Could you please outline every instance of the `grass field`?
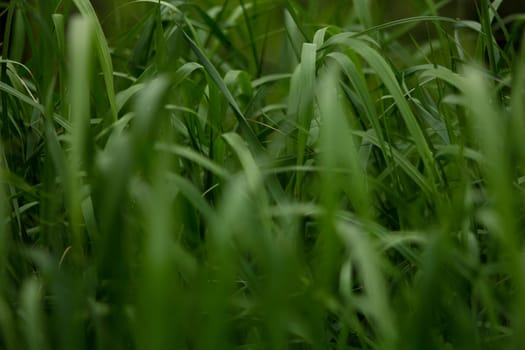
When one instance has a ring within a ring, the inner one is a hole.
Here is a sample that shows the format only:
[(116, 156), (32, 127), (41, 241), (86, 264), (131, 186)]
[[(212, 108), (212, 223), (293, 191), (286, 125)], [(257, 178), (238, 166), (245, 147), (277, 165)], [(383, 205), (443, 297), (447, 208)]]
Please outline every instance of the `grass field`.
[(0, 1), (2, 31), (0, 86), (0, 350), (97, 349), (273, 349), (525, 349), (525, 45), (525, 7), (508, 10), (510, 1), (481, 0), (459, 13), (455, 1), (409, 0), (401, 2), (350, 0), (97, 1), (94, 7), (88, 0)]

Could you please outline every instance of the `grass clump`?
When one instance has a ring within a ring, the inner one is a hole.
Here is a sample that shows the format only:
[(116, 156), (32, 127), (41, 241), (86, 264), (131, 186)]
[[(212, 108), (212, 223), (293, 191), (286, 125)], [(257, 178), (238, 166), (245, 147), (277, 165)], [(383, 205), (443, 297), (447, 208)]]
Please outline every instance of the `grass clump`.
[(13, 349), (461, 349), (524, 348), (525, 282), (523, 263), (525, 96), (525, 46), (522, 39), (525, 15), (499, 1), (481, 1), (468, 21), (451, 14), (449, 2), (410, 1), (412, 17), (402, 17), (368, 1), (318, 3), (314, 1), (112, 1), (102, 5), (85, 0), (15, 1), (0, 3), (3, 28), (0, 67), (0, 348)]

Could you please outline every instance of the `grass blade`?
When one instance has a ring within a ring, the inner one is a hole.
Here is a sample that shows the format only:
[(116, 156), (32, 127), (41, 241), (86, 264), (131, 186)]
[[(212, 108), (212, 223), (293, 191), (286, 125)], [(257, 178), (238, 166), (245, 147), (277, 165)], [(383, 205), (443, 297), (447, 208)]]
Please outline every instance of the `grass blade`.
[(98, 55), (99, 61), (105, 81), (107, 97), (110, 105), (110, 112), (112, 119), (110, 123), (116, 121), (118, 118), (113, 75), (113, 65), (109, 47), (96, 13), (90, 1), (86, 0), (73, 0), (82, 15), (88, 19), (93, 27), (95, 36), (95, 43)]
[(91, 75), (93, 35), (91, 22), (82, 18), (75, 18), (72, 24), (69, 40), (70, 49), (69, 56), (71, 60), (70, 83), (70, 121), (72, 126), (71, 135), (71, 151), (69, 156), (67, 181), (69, 214), (73, 233), (72, 242), (75, 254), (82, 256), (83, 226), (81, 207), (83, 199), (83, 190), (81, 174), (87, 167), (86, 161), (88, 149), (90, 122), (90, 88), (89, 83)]

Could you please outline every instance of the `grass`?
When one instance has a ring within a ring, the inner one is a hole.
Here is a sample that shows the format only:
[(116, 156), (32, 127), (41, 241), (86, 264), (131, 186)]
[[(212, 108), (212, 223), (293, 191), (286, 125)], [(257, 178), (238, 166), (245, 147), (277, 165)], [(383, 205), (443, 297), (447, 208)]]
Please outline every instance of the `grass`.
[(456, 17), (449, 2), (407, 1), (400, 7), (361, 0), (325, 2), (281, 0), (167, 1), (150, 0), (95, 2), (84, 0), (14, 1), (0, 2), (3, 30), (0, 69), (0, 349), (512, 349), (525, 347), (525, 288), (523, 232), (525, 195), (525, 71), (524, 14), (504, 2), (482, 0), (467, 21)]

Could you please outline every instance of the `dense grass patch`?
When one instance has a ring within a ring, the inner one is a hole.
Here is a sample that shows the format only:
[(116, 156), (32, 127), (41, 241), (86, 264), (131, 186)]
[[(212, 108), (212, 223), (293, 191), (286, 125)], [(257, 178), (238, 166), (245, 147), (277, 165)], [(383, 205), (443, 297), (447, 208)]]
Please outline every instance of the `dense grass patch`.
[(88, 0), (0, 1), (3, 29), (0, 68), (0, 349), (522, 349), (525, 344), (525, 280), (524, 249), (525, 159), (525, 15), (502, 1), (481, 0), (467, 21), (457, 17), (450, 2), (405, 1), (403, 13), (391, 12), (392, 4), (365, 0), (343, 1), (240, 0), (208, 1), (110, 1), (94, 7)]

